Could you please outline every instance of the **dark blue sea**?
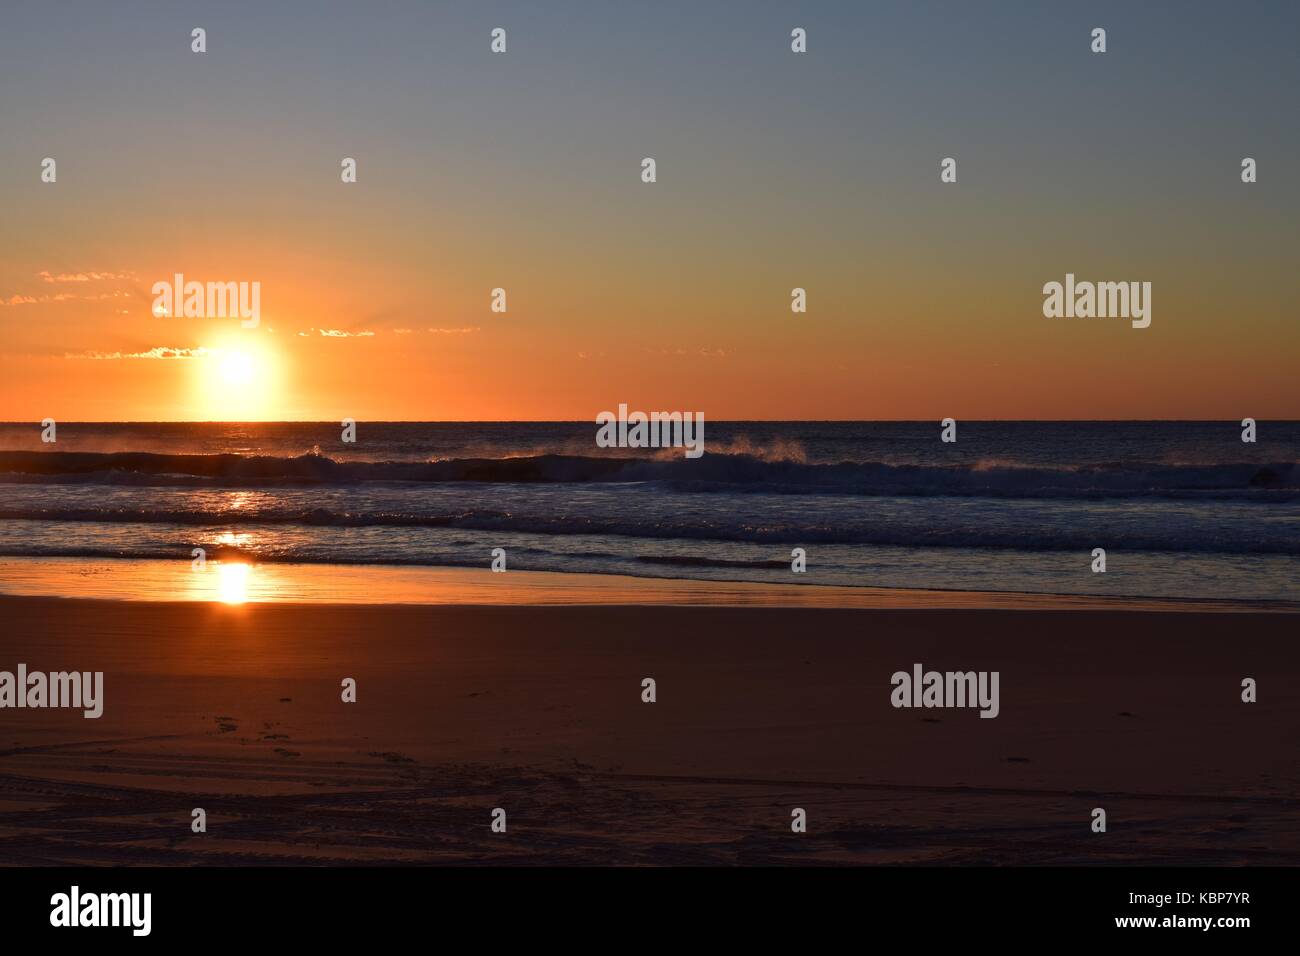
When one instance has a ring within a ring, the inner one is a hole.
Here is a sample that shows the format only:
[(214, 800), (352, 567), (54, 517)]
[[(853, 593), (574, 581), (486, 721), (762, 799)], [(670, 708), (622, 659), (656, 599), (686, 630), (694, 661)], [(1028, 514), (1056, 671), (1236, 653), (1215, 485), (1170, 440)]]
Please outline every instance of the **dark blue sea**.
[[(959, 422), (956, 443), (941, 443), (939, 422), (706, 422), (704, 456), (689, 460), (680, 449), (598, 449), (595, 423), (357, 423), (357, 442), (345, 445), (337, 423), (180, 424), (59, 422), (56, 444), (42, 444), (37, 423), (0, 424), (0, 555), (186, 559), (194, 547), (262, 562), (487, 566), (493, 548), (507, 548), (510, 569), (879, 587), (1295, 601), (1300, 595), (1300, 422), (1260, 422), (1256, 444), (1242, 443), (1240, 423), (1224, 422)], [(790, 570), (794, 548), (806, 550), (807, 572)], [(1092, 572), (1094, 548), (1106, 549), (1106, 573)]]

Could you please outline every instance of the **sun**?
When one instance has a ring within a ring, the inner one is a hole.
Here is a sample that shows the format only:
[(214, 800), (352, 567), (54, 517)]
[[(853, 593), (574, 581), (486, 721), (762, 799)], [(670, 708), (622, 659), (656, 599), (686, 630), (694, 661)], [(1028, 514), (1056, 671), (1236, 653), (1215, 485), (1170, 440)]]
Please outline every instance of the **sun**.
[(202, 416), (211, 421), (253, 421), (273, 419), (278, 411), (279, 397), (281, 392), (280, 367), (276, 354), (264, 339), (248, 337), (207, 345), (202, 350), (202, 357), (195, 365), (196, 374), (194, 380), (196, 407)]
[(229, 385), (246, 385), (252, 381), (254, 374), (254, 361), (247, 353), (240, 351), (230, 351), (219, 359), (218, 373), (223, 381)]

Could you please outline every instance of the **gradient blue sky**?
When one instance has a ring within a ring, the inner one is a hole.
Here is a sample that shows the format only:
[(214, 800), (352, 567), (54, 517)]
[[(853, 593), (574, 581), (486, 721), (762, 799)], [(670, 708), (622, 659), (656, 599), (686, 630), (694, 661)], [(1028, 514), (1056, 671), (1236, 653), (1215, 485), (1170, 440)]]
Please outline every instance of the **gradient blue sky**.
[[(155, 320), (141, 290), (178, 270), (200, 279), (260, 279), (269, 326), (249, 349), (272, 358), (278, 380), (256, 417), (585, 418), (617, 404), (703, 410), (714, 418), (1300, 417), (1294, 282), (1300, 197), (1300, 3), (1222, 3), (59, 3), (8, 2), (0, 15), (0, 193), (7, 225), (0, 239), (0, 298), (41, 295), (40, 273), (129, 272), (139, 280), (101, 288), (132, 300), (120, 311), (92, 299), (0, 307), (0, 350), (11, 370), (0, 390), (0, 417), (216, 417), (221, 404), (195, 395), (186, 361), (93, 362), (68, 355), (212, 346), (207, 330)], [(1121, 323), (1054, 323), (1041, 317), (1041, 285), (1070, 271), (1084, 278), (1152, 281), (1154, 325), (1140, 333)], [(295, 333), (323, 328), (376, 334), (327, 342)], [(509, 315), (487, 313), (487, 289), (509, 289)], [(1243, 187), (1237, 173), (1243, 155), (1259, 160), (1260, 182)], [(656, 157), (660, 181), (650, 188), (638, 181), (640, 157)], [(338, 160), (357, 157), (361, 182), (341, 187)], [(789, 288), (809, 289), (810, 314), (790, 315)], [(59, 158), (58, 186), (38, 182), (41, 157)], [(509, 53), (488, 54), (491, 27), (509, 30)], [(789, 53), (790, 27), (809, 30), (809, 54)], [(941, 186), (938, 162), (956, 156), (959, 183)], [(1107, 28), (1109, 53), (1089, 52), (1091, 27)], [(190, 53), (191, 27), (207, 28), (209, 53)]]

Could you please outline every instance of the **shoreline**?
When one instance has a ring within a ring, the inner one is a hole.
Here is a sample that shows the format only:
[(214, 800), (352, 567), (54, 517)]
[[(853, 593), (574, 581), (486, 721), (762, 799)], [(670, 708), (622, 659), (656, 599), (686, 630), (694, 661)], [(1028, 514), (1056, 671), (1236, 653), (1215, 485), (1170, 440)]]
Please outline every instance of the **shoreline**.
[(229, 562), (211, 559), (197, 572), (186, 559), (0, 557), (0, 598), (41, 597), (80, 600), (181, 603), (414, 606), (661, 606), (878, 609), (891, 608), (972, 610), (985, 609), (1105, 611), (1114, 610), (1288, 614), (1300, 613), (1300, 602), (985, 591), (859, 587), (813, 584), (793, 584), (522, 570), (494, 573), (486, 568), (431, 566)]

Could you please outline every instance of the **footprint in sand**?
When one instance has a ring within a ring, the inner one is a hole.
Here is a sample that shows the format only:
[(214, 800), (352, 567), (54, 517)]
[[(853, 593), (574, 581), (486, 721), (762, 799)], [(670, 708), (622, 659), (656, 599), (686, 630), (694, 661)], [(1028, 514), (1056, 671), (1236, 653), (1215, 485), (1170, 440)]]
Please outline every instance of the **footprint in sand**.
[(381, 758), (390, 763), (416, 763), (414, 759), (397, 752), (369, 752), (368, 756)]

